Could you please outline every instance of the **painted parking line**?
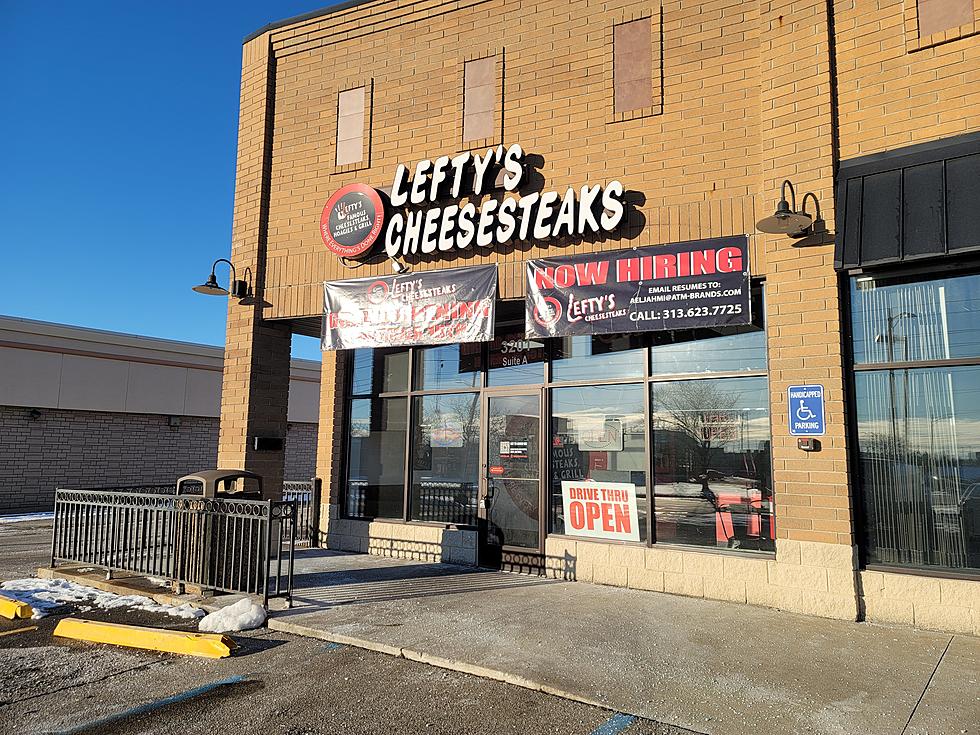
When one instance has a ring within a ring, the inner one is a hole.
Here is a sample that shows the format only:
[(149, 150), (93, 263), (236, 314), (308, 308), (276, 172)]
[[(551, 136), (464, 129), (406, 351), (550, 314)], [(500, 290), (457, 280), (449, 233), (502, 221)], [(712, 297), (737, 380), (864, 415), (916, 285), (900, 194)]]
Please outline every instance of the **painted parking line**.
[(593, 731), (590, 735), (617, 735), (622, 732), (635, 722), (638, 718), (636, 716), (620, 713), (616, 713), (605, 722)]
[(247, 681), (245, 676), (237, 675), (226, 679), (210, 683), (181, 693), (120, 712), (116, 714), (88, 722), (63, 731), (59, 731), (53, 735), (77, 735), (88, 732), (98, 732), (109, 725), (125, 719), (149, 713), (170, 705), (177, 704), (211, 692), (222, 687)]
[(332, 651), (341, 649), (345, 647), (343, 644), (335, 643), (336, 642), (331, 642), (326, 644), (321, 648), (325, 651)]

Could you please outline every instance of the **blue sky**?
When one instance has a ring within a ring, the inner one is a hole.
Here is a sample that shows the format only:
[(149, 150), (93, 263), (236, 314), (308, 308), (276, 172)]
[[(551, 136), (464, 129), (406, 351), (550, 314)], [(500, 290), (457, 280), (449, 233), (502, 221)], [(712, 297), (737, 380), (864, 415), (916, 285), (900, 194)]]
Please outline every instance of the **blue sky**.
[[(226, 299), (195, 294), (189, 288), (205, 279), (213, 260), (230, 252), (242, 38), (264, 24), (330, 4), (324, 0), (250, 0), (141, 2), (0, 0), (0, 240), (3, 273), (0, 314), (219, 345), (224, 341)], [(315, 340), (294, 338), (294, 355), (320, 359)]]

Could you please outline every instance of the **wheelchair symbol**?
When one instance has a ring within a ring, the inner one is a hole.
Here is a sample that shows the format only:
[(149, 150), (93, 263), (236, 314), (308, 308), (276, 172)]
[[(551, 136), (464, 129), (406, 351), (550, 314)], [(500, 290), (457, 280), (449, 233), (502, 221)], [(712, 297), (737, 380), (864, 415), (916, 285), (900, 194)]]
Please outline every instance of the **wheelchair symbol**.
[(817, 415), (814, 413), (801, 401), (799, 406), (796, 411), (796, 415), (799, 421), (807, 421), (816, 418)]

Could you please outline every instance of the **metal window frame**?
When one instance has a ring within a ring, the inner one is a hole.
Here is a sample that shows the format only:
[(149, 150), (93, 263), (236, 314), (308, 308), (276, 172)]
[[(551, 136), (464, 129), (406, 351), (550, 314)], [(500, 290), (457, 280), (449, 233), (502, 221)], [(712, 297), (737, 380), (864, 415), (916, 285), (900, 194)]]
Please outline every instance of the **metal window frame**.
[(860, 444), (858, 431), (856, 377), (858, 373), (918, 369), (980, 366), (980, 357), (934, 360), (867, 363), (854, 363), (854, 345), (852, 283), (857, 276), (868, 275), (878, 278), (900, 277), (907, 278), (909, 283), (919, 283), (938, 280), (944, 277), (962, 277), (980, 274), (980, 260), (975, 253), (956, 258), (954, 262), (962, 266), (953, 271), (945, 259), (941, 265), (924, 265), (920, 262), (904, 265), (892, 264), (878, 268), (862, 267), (839, 272), (838, 284), (839, 302), (841, 306), (841, 344), (844, 369), (844, 398), (847, 434), (853, 439), (848, 442), (848, 483), (852, 493), (853, 523), (855, 542), (858, 548), (858, 567), (863, 570), (976, 581), (980, 576), (980, 570), (955, 570), (938, 566), (913, 567), (906, 564), (894, 565), (869, 560), (869, 543), (864, 479), (861, 469)]
[[(402, 509), (401, 517), (355, 516), (350, 514), (347, 502), (349, 484), (350, 418), (345, 423), (344, 491), (341, 506), (345, 519), (424, 525), (442, 528), (459, 528), (474, 529), (478, 526), (415, 520), (411, 520), (412, 451), (414, 432), (415, 397), (474, 393), (480, 402), (480, 467), (485, 463), (487, 448), (487, 422), (484, 409), (489, 397), (504, 395), (527, 395), (540, 392), (541, 428), (539, 440), (542, 446), (541, 455), (539, 502), (539, 553), (543, 553), (547, 536), (565, 537), (552, 531), (551, 456), (547, 451), (552, 433), (552, 390), (564, 388), (639, 385), (644, 392), (645, 465), (648, 485), (652, 484), (654, 459), (651, 402), (651, 385), (664, 382), (763, 377), (769, 379), (768, 344), (765, 353), (765, 367), (751, 370), (686, 373), (653, 374), (651, 369), (653, 332), (639, 332), (642, 367), (642, 374), (620, 378), (554, 381), (554, 365), (559, 338), (545, 340), (546, 353), (542, 373), (542, 382), (518, 385), (491, 386), (488, 379), (490, 342), (481, 343), (480, 386), (433, 389), (416, 388), (417, 356), (431, 346), (408, 346), (408, 389), (400, 391), (390, 391), (374, 394), (352, 392), (354, 350), (349, 350), (344, 402), (348, 409), (352, 400), (404, 398), (408, 401)], [(656, 533), (654, 491), (651, 485), (646, 496), (647, 540), (618, 542), (643, 548), (657, 544)], [(751, 288), (760, 292), (760, 299), (752, 299), (752, 306), (762, 317), (762, 332), (767, 335), (765, 279), (752, 279)], [(772, 557), (772, 551), (739, 550), (738, 555)], [(701, 547), (669, 543), (672, 547), (701, 550)], [(479, 493), (485, 492), (485, 477), (479, 477)], [(770, 487), (774, 488), (770, 463)], [(770, 442), (772, 436), (771, 413), (770, 409)], [(718, 550), (712, 546), (703, 550)]]

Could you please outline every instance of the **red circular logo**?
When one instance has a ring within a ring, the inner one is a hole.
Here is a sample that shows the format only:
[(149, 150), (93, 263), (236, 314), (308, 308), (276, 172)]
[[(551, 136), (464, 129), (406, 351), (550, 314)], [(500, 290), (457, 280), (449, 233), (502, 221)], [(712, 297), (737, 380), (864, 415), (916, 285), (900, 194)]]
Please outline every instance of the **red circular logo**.
[(562, 307), (560, 302), (556, 298), (549, 296), (543, 297), (543, 302), (536, 303), (532, 312), (532, 316), (537, 323), (545, 328), (550, 328), (558, 322), (562, 314)]
[(327, 248), (337, 255), (346, 258), (356, 258), (368, 253), (380, 235), (384, 222), (384, 206), (380, 196), (376, 190), (364, 184), (351, 184), (343, 187), (333, 194), (324, 207), (320, 220), (320, 233)]

